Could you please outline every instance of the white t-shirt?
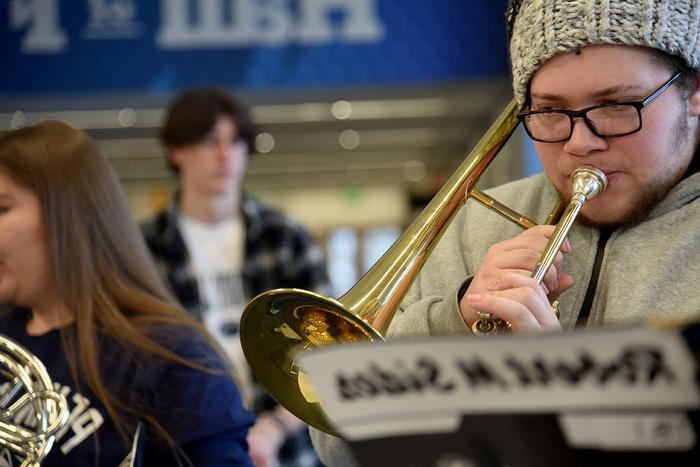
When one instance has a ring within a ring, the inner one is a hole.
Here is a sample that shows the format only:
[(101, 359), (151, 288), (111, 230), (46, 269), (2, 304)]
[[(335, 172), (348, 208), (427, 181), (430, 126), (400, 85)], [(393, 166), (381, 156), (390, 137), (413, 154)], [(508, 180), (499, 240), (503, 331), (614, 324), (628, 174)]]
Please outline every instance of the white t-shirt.
[(203, 324), (225, 350), (235, 366), (236, 374), (244, 401), (250, 406), (252, 395), (252, 377), (241, 347), (239, 333), (239, 324), (244, 307), (248, 299), (243, 288), (242, 275), (245, 233), (243, 223), (239, 217), (216, 224), (205, 223), (183, 215), (179, 217), (179, 225), (191, 259), (199, 289)]

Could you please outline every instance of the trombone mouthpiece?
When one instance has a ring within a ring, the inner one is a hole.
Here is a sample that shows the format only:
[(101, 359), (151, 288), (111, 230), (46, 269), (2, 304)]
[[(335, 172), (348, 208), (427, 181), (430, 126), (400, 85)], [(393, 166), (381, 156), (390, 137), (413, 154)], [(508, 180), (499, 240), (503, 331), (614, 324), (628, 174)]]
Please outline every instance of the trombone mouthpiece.
[(606, 175), (599, 169), (595, 167), (587, 165), (576, 168), (571, 176), (572, 187), (574, 195), (581, 194), (587, 199), (593, 198), (601, 194), (606, 190), (608, 181)]

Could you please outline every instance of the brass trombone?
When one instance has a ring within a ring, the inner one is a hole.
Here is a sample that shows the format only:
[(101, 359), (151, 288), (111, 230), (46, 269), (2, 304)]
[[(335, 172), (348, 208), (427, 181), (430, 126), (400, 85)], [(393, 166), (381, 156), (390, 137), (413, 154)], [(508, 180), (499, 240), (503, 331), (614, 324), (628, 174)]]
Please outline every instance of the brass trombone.
[[(468, 156), (422, 212), (382, 257), (360, 280), (355, 286), (337, 300), (313, 292), (297, 289), (277, 289), (260, 294), (248, 303), (242, 316), (240, 333), (243, 350), (252, 371), (260, 382), (279, 403), (306, 423), (327, 433), (334, 434), (332, 427), (303, 372), (296, 363), (297, 353), (330, 344), (383, 340), (393, 316), (406, 292), (460, 206), (470, 197), (525, 229), (533, 227), (537, 223), (514, 211), (477, 189), (475, 185), (517, 126), (517, 103), (511, 101)], [(555, 223), (563, 210), (560, 202), (549, 215), (547, 223)], [(548, 269), (561, 243), (548, 263)]]

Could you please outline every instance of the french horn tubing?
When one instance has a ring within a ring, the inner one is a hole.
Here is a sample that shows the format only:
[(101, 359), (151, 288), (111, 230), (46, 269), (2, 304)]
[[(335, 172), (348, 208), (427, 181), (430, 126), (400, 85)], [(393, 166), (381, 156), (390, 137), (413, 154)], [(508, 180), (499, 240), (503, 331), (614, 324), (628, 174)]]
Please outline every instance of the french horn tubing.
[[(512, 100), (501, 113), (470, 153), (430, 202), (399, 238), (358, 282), (338, 300), (309, 291), (291, 288), (270, 290), (255, 297), (246, 305), (241, 319), (240, 335), (243, 351), (253, 373), (266, 390), (283, 406), (307, 424), (330, 434), (336, 434), (306, 376), (297, 363), (297, 355), (301, 352), (328, 345), (364, 341), (382, 341), (401, 300), (457, 211), (467, 198), (471, 198), (525, 229), (535, 226), (536, 222), (516, 212), (479, 190), (475, 185), (518, 125), (516, 101)], [(548, 217), (547, 223), (555, 223), (561, 214), (563, 204), (559, 203)]]
[[(53, 389), (53, 384), (42, 362), (34, 355), (18, 344), (4, 336), (0, 335), (0, 372), (9, 388), (0, 399), (0, 446), (4, 447), (23, 459), (21, 467), (34, 467), (39, 466), (52, 447), (55, 434), (66, 424), (68, 417), (68, 406), (65, 397)], [(23, 415), (31, 413), (31, 423), (19, 423), (18, 418), (25, 422), (30, 420)]]

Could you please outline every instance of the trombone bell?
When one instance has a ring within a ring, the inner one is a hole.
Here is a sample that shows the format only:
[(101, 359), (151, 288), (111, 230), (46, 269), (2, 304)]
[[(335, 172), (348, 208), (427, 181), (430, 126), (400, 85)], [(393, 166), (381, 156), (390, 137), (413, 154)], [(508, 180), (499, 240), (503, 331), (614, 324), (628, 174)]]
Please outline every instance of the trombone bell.
[(308, 424), (328, 433), (335, 433), (311, 385), (296, 361), (296, 356), (301, 352), (328, 345), (364, 341), (382, 341), (382, 335), (363, 319), (350, 312), (338, 301), (315, 293), (299, 289), (276, 289), (257, 296), (247, 306), (241, 320), (241, 342), (246, 359), (260, 382), (275, 398), (278, 402)]

